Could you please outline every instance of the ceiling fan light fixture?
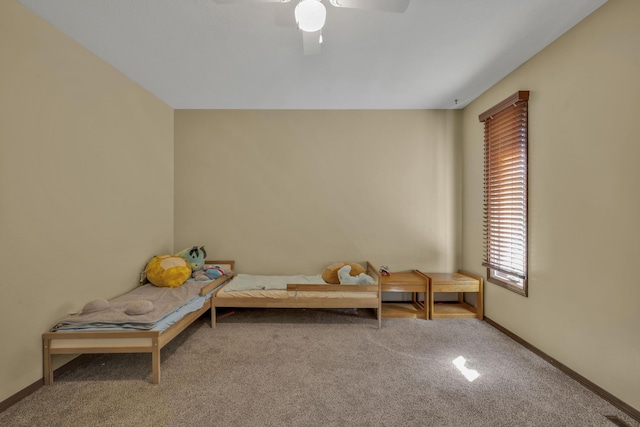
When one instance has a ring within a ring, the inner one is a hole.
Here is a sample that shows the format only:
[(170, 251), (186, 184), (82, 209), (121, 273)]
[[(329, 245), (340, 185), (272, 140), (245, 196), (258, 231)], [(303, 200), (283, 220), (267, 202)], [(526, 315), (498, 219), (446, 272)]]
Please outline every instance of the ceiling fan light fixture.
[(301, 30), (307, 32), (315, 32), (320, 30), (324, 26), (326, 19), (326, 7), (318, 0), (301, 0), (295, 8), (294, 13), (296, 21)]

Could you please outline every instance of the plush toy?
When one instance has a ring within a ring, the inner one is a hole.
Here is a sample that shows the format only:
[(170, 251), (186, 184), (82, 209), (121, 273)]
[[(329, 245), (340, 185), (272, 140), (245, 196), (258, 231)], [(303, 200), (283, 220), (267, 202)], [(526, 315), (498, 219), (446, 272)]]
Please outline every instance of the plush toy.
[(161, 256), (156, 256), (149, 262), (145, 268), (146, 277), (153, 285), (161, 287), (168, 287), (172, 288), (181, 286), (190, 276), (192, 271), (189, 263), (184, 257), (169, 255), (163, 255)]
[(181, 257), (185, 259), (189, 264), (192, 272), (195, 271), (200, 270), (203, 268), (206, 256), (206, 252), (204, 246), (198, 247), (199, 246), (194, 246), (185, 249), (175, 254), (175, 256)]
[(379, 270), (379, 273), (383, 276), (390, 276), (391, 274), (388, 266), (381, 266)]
[(211, 281), (223, 275), (230, 275), (234, 273), (226, 271), (219, 265), (205, 265), (206, 252), (204, 246), (192, 246), (181, 251), (173, 255), (166, 255), (153, 258), (146, 266), (144, 272), (147, 280), (157, 286), (178, 287), (191, 277), (198, 281)]
[(191, 276), (193, 278), (197, 281), (207, 281), (214, 280), (228, 273), (224, 271), (222, 267), (218, 265), (213, 265), (205, 264), (203, 268), (199, 270), (193, 272)]
[(354, 263), (347, 263), (340, 262), (329, 265), (323, 272), (322, 277), (324, 281), (330, 284), (341, 284), (338, 274), (339, 269), (346, 265), (351, 266), (349, 275), (353, 276), (357, 276), (360, 274), (365, 272), (365, 269), (360, 264)]
[(338, 276), (341, 284), (373, 284), (375, 283), (373, 278), (363, 272), (355, 276), (350, 275), (352, 267), (348, 264), (341, 267), (338, 271)]

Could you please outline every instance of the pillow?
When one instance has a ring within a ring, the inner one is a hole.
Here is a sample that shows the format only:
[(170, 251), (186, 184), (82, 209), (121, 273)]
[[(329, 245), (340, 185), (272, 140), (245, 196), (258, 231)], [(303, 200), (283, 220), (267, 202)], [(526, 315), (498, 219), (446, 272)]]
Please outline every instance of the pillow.
[(364, 267), (357, 263), (344, 263), (341, 262), (332, 264), (325, 269), (322, 274), (322, 277), (325, 282), (332, 284), (341, 284), (338, 275), (338, 270), (347, 264), (351, 267), (351, 271), (348, 273), (352, 276), (357, 276), (365, 271)]
[(186, 259), (179, 256), (169, 255), (155, 256), (146, 266), (146, 275), (148, 280), (154, 285), (160, 287), (168, 287), (172, 288), (181, 286), (191, 275), (192, 270), (189, 263)]
[(102, 299), (98, 299), (87, 302), (82, 310), (82, 314), (87, 314), (96, 312), (104, 310), (110, 307), (110, 303), (106, 300)]
[(125, 310), (126, 315), (139, 315), (146, 314), (152, 311), (154, 307), (153, 302), (146, 300), (139, 300), (133, 302), (129, 304)]

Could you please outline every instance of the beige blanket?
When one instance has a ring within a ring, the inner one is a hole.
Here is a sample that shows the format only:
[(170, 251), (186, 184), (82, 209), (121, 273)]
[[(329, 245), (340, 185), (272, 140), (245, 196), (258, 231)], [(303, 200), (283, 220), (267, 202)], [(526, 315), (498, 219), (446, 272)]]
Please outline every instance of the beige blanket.
[[(151, 326), (178, 309), (193, 299), (199, 297), (200, 289), (211, 282), (195, 281), (187, 281), (182, 286), (175, 288), (159, 287), (149, 284), (143, 285), (125, 294), (108, 301), (106, 308), (97, 312), (73, 314), (59, 322), (52, 330), (59, 330), (68, 327), (74, 328), (91, 327), (98, 327), (104, 325), (126, 325)], [(148, 313), (132, 315), (126, 313), (127, 309), (142, 304), (147, 307), (152, 307)]]

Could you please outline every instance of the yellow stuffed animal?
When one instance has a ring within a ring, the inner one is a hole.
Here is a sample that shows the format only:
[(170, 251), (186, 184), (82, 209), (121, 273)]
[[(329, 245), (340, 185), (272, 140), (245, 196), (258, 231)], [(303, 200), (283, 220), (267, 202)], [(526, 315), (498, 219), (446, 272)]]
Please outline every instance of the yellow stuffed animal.
[(324, 281), (330, 284), (339, 284), (341, 283), (338, 275), (338, 271), (345, 265), (350, 265), (351, 269), (348, 274), (352, 276), (357, 276), (360, 274), (365, 272), (365, 269), (360, 264), (356, 263), (349, 263), (339, 262), (330, 265), (323, 271), (322, 276)]
[(180, 286), (190, 277), (192, 272), (190, 264), (185, 258), (173, 255), (163, 255), (161, 256), (155, 256), (147, 265), (145, 269), (147, 278), (154, 286), (175, 288)]

